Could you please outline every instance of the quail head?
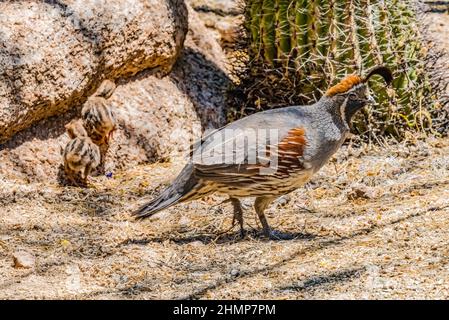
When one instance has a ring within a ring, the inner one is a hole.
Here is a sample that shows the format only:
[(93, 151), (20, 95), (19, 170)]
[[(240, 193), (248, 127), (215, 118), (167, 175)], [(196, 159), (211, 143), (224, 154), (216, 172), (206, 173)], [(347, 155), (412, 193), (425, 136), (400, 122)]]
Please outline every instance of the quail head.
[(74, 119), (67, 124), (65, 126), (66, 131), (71, 140), (77, 137), (87, 137), (88, 135), (86, 130), (83, 125), (82, 121), (78, 119)]
[(114, 114), (106, 99), (102, 97), (93, 96), (86, 101), (82, 109), (82, 114), (83, 124), (89, 136), (95, 144), (99, 145), (108, 144), (116, 127), (116, 119)]

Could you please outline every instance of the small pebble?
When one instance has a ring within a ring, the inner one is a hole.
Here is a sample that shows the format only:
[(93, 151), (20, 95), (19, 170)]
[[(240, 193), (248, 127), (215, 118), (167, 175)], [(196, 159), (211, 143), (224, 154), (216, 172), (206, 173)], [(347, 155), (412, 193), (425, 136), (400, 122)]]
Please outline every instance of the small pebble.
[(285, 206), (291, 201), (291, 197), (288, 195), (283, 195), (285, 196), (281, 196), (277, 201), (277, 204), (280, 206)]
[(235, 269), (232, 269), (230, 272), (231, 276), (235, 277), (239, 275), (240, 274), (239, 270)]
[(359, 184), (355, 184), (350, 187), (349, 193), (348, 191), (347, 197), (349, 200), (364, 199), (372, 199), (376, 198), (376, 194), (372, 187), (371, 188), (367, 186)]
[(204, 247), (204, 243), (198, 240), (192, 242), (191, 241), (190, 246), (195, 247)]
[(33, 268), (35, 264), (35, 259), (33, 255), (28, 252), (24, 251), (18, 251), (13, 253), (13, 257), (14, 265), (15, 268), (25, 268), (30, 269), (28, 268)]

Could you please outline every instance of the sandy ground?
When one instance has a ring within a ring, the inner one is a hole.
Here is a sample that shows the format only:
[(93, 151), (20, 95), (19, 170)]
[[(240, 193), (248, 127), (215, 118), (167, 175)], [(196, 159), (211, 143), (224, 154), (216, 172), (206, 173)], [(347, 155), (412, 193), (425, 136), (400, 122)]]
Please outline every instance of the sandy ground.
[[(291, 233), (296, 239), (285, 241), (268, 241), (259, 234), (260, 227), (254, 212), (249, 206), (244, 215), (249, 235), (240, 240), (237, 227), (231, 230), (231, 208), (228, 204), (218, 205), (224, 198), (214, 197), (173, 207), (144, 222), (137, 222), (130, 218), (129, 212), (157, 193), (176, 176), (183, 164), (156, 164), (116, 173), (112, 179), (102, 177), (92, 179), (90, 189), (83, 189), (44, 184), (28, 184), (21, 181), (0, 180), (0, 298), (123, 299), (223, 298), (328, 299), (388, 299), (448, 299), (449, 293), (449, 139), (429, 138), (424, 141), (409, 140), (400, 144), (354, 148), (350, 144), (341, 149), (328, 165), (305, 187), (277, 201), (266, 211), (270, 223), (277, 230)], [(36, 258), (34, 267), (29, 269), (14, 268), (13, 257), (17, 250), (25, 250)], [(448, 22), (445, 15), (440, 21)]]
[[(218, 205), (223, 198), (215, 197), (174, 207), (144, 222), (136, 222), (129, 218), (129, 211), (168, 183), (181, 168), (177, 165), (166, 164), (142, 167), (117, 175), (113, 179), (97, 178), (88, 190), (45, 185), (22, 185), (5, 182), (1, 191), (0, 234), (0, 298), (62, 298), (66, 299), (119, 298), (140, 299), (171, 298), (274, 298), (278, 299), (319, 298), (449, 298), (449, 292), (449, 159), (449, 140), (429, 139), (425, 142), (410, 142), (388, 147), (343, 148), (306, 188), (300, 189), (276, 202), (268, 211), (268, 218), (274, 228), (295, 235), (297, 239), (285, 241), (269, 241), (258, 234), (259, 227), (254, 211), (249, 208), (245, 213), (246, 227), (250, 232), (244, 240), (239, 238), (237, 228), (230, 230), (232, 217), (229, 205)], [(30, 270), (13, 268), (13, 252), (24, 249), (36, 257), (36, 266)]]

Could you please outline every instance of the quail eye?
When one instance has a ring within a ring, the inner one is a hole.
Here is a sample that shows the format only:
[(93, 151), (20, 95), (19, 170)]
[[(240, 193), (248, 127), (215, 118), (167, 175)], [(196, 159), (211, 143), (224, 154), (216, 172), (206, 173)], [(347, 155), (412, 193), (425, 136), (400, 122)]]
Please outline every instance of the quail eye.
[(354, 100), (358, 99), (357, 98), (357, 94), (352, 92), (353, 93), (349, 93), (349, 99)]

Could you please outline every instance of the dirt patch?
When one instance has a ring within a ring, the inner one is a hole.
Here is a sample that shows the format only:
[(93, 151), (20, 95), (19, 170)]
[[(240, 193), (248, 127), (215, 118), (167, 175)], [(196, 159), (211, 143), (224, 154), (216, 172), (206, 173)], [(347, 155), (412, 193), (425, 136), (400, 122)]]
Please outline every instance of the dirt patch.
[[(449, 278), (449, 233), (449, 196), (447, 171), (449, 167), (449, 143), (445, 140), (431, 139), (426, 142), (410, 142), (388, 147), (356, 148), (344, 147), (308, 186), (278, 200), (268, 211), (268, 218), (275, 229), (294, 234), (297, 239), (289, 241), (268, 241), (259, 234), (260, 227), (252, 207), (244, 213), (249, 236), (240, 240), (237, 228), (231, 229), (231, 207), (218, 204), (225, 199), (218, 196), (173, 207), (144, 222), (135, 222), (129, 216), (129, 212), (157, 192), (179, 172), (182, 166), (171, 164), (144, 166), (115, 175), (112, 179), (101, 177), (92, 180), (90, 189), (64, 188), (55, 185), (23, 184), (5, 181), (1, 182), (0, 241), (0, 298), (64, 298), (68, 299), (117, 298), (133, 299), (176, 298), (448, 298), (449, 286), (445, 280)], [(34, 270), (14, 269), (13, 252), (24, 249), (36, 258)]]

